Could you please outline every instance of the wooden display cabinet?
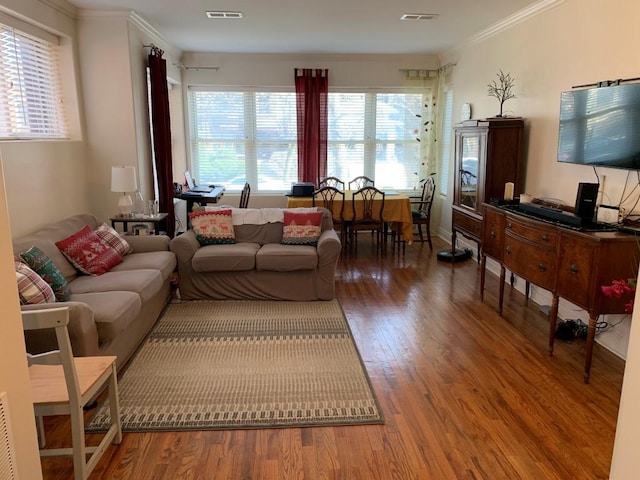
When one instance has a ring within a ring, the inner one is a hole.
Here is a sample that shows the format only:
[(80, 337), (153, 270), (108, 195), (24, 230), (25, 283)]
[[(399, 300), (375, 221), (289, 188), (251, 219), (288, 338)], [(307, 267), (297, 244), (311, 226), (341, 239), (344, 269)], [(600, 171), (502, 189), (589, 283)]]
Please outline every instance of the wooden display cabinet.
[(513, 182), (515, 195), (523, 191), (524, 183), (523, 140), (524, 120), (520, 118), (492, 118), (483, 120), (469, 120), (456, 125), (455, 130), (455, 175), (452, 220), (452, 251), (456, 248), (457, 232), (477, 243), (479, 251), (482, 243), (482, 222), (483, 218), (482, 203), (497, 199), (503, 200), (505, 183)]

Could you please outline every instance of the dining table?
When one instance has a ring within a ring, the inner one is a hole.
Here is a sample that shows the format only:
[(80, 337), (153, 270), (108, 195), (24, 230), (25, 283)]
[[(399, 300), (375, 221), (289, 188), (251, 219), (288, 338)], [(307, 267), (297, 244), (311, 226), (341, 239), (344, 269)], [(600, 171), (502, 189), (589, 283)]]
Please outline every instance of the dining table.
[[(410, 244), (413, 242), (413, 227), (410, 197), (404, 194), (393, 192), (385, 192), (384, 207), (382, 213), (383, 221), (390, 222), (399, 224), (403, 239)], [(347, 223), (353, 219), (353, 194), (356, 190), (344, 190), (344, 203), (343, 218)], [(301, 197), (287, 196), (287, 208), (306, 207), (311, 207), (313, 204), (313, 197)], [(339, 217), (343, 203), (341, 198), (336, 197), (333, 206), (333, 213), (334, 217)], [(356, 197), (356, 216), (362, 211), (362, 200)], [(374, 200), (374, 213), (379, 212), (379, 207), (382, 200), (379, 198)]]

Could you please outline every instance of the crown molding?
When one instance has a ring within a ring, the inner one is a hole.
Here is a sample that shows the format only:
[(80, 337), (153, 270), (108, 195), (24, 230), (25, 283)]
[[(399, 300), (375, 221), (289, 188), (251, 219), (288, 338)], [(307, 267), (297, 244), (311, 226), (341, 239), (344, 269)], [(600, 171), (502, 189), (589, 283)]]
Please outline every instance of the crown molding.
[(512, 15), (490, 26), (484, 30), (461, 43), (461, 44), (442, 54), (442, 59), (450, 60), (457, 57), (457, 52), (462, 48), (475, 45), (482, 42), (511, 28), (518, 24), (528, 20), (546, 11), (565, 3), (568, 0), (541, 0), (524, 8)]
[(541, 0), (494, 24), (483, 31), (467, 40), (467, 45), (473, 45), (481, 42), (488, 38), (507, 30), (520, 23), (536, 16), (548, 10), (556, 7), (566, 2), (566, 0)]
[(39, 0), (39, 2), (73, 19), (76, 19), (78, 15), (78, 8), (65, 0)]

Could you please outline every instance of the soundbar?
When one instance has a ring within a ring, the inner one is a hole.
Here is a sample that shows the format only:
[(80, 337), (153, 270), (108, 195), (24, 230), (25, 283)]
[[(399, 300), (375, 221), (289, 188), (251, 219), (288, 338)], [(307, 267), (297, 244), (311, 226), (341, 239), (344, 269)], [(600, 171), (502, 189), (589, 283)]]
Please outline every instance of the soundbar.
[(520, 203), (518, 207), (519, 210), (544, 218), (556, 221), (562, 224), (578, 227), (582, 226), (586, 223), (589, 223), (589, 220), (578, 216), (573, 213), (564, 211), (560, 209), (531, 203)]

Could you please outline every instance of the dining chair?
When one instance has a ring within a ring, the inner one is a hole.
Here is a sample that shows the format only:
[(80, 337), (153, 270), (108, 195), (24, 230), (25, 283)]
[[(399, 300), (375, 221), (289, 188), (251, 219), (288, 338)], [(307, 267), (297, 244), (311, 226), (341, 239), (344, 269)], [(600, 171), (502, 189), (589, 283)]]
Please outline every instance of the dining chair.
[(358, 190), (368, 186), (375, 186), (375, 181), (366, 176), (358, 176), (351, 180), (348, 184), (349, 190)]
[[(325, 186), (315, 191), (312, 198), (312, 206), (320, 206), (332, 211), (332, 218), (335, 229), (340, 231), (340, 238), (343, 251), (347, 251), (347, 223), (344, 219), (344, 199), (345, 195), (343, 191), (331, 186)], [(336, 200), (340, 202), (340, 207), (334, 207)], [(338, 214), (336, 214), (336, 210), (338, 210)]]
[(246, 182), (241, 192), (241, 195), (239, 204), (239, 208), (243, 208), (244, 209), (248, 208), (249, 199), (251, 190), (250, 185), (248, 182)]
[(319, 181), (318, 186), (319, 189), (326, 186), (330, 186), (342, 191), (346, 190), (345, 189), (345, 182), (336, 177), (330, 176)]
[[(385, 198), (385, 193), (372, 186), (366, 186), (352, 193), (352, 200), (353, 216), (349, 226), (350, 248), (357, 252), (357, 235), (359, 231), (369, 231), (376, 234), (376, 251), (382, 250), (385, 239), (385, 223), (383, 218), (383, 214)], [(375, 205), (377, 200), (380, 200), (379, 206)]]
[[(23, 327), (25, 331), (38, 330), (54, 330), (58, 350), (46, 352), (35, 355), (27, 354), (32, 397), (38, 429), (38, 437), (41, 457), (62, 456), (73, 456), (74, 480), (86, 480), (107, 448), (109, 443), (121, 444), (122, 438), (121, 422), (117, 387), (116, 356), (73, 357), (67, 326), (69, 322), (69, 307), (33, 311), (22, 311)], [(85, 442), (85, 431), (83, 407), (91, 403), (101, 393), (104, 388), (108, 388), (108, 397), (111, 421), (109, 429), (97, 446), (87, 446)], [(71, 420), (72, 448), (47, 448), (42, 417), (53, 415), (69, 415)]]
[[(433, 176), (429, 176), (423, 183), (422, 194), (417, 200), (411, 199), (412, 209), (412, 220), (413, 224), (418, 226), (418, 231), (421, 243), (425, 241), (422, 229), (422, 225), (426, 226), (427, 241), (431, 250), (432, 248), (433, 250), (430, 229), (430, 215), (436, 188), (435, 181)], [(418, 208), (413, 208), (414, 206)]]
[[(422, 225), (426, 225), (426, 229), (427, 241), (431, 250), (433, 250), (430, 229), (430, 214), (435, 192), (435, 181), (433, 176), (429, 176), (426, 180), (423, 181), (421, 195), (418, 197), (410, 196), (410, 200), (413, 225), (417, 225), (418, 233), (420, 238), (419, 242), (425, 242), (422, 229)], [(393, 250), (402, 243), (403, 254), (405, 253), (406, 245), (406, 239), (402, 238), (399, 225), (394, 224), (389, 227), (391, 233)]]

